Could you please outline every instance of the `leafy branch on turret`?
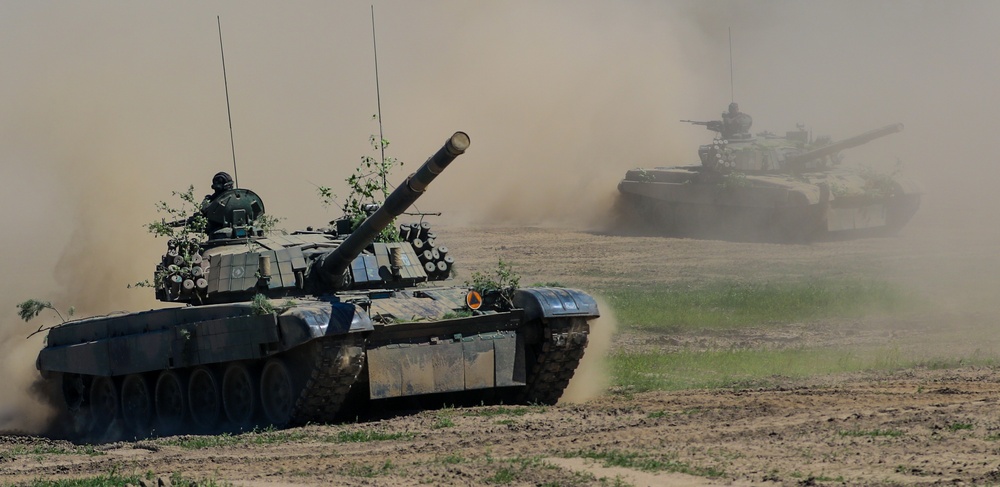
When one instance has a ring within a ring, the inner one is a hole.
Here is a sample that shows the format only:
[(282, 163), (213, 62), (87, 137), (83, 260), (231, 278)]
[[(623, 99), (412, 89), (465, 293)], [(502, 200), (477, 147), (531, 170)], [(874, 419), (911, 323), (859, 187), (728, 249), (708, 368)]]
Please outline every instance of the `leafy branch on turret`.
[(160, 201), (155, 204), (157, 213), (165, 214), (167, 218), (162, 218), (158, 221), (149, 222), (146, 226), (148, 231), (156, 237), (168, 237), (172, 239), (179, 238), (203, 241), (208, 238), (205, 234), (208, 224), (207, 218), (201, 214), (200, 207), (194, 196), (194, 186), (190, 185), (186, 192), (172, 191), (172, 195), (177, 197), (183, 202), (179, 208), (171, 205), (165, 201)]
[[(383, 203), (393, 189), (388, 182), (388, 177), (394, 168), (403, 166), (403, 162), (393, 157), (377, 157), (366, 155), (361, 157), (361, 162), (350, 176), (345, 178), (349, 191), (341, 204), (337, 204), (338, 197), (328, 186), (318, 186), (317, 191), (324, 207), (337, 206), (342, 210), (344, 218), (351, 220), (353, 230), (372, 213), (372, 208)], [(380, 242), (395, 242), (401, 239), (394, 221), (382, 231), (376, 240)], [(372, 134), (368, 139), (373, 150), (382, 155), (390, 143), (389, 140)], [(378, 121), (378, 116), (373, 114), (372, 119)]]
[[(146, 224), (147, 231), (156, 237), (168, 237), (168, 250), (182, 258), (188, 268), (192, 265), (195, 254), (199, 253), (201, 243), (207, 240), (208, 219), (202, 214), (200, 206), (194, 195), (194, 186), (190, 185), (185, 192), (171, 191), (172, 195), (181, 200), (181, 205), (177, 207), (165, 201), (160, 201), (155, 204), (157, 213), (167, 216)], [(170, 273), (166, 267), (160, 266), (154, 274), (154, 282), (143, 280), (127, 287), (161, 287), (169, 277)]]

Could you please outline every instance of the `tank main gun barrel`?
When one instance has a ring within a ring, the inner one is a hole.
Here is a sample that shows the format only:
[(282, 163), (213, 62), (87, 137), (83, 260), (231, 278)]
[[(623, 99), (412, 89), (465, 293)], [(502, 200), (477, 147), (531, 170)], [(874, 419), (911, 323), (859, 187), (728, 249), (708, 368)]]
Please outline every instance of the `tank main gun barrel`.
[(470, 137), (465, 133), (460, 131), (453, 134), (438, 151), (425, 162), (386, 198), (383, 204), (351, 233), (338, 248), (325, 255), (316, 264), (323, 279), (332, 284), (337, 285), (350, 264), (366, 247), (372, 243), (380, 232), (391, 224), (393, 220), (411, 206), (423, 193), (428, 185), (456, 158), (470, 146)]
[(823, 147), (799, 154), (790, 156), (786, 159), (786, 163), (792, 165), (798, 165), (816, 159), (831, 155), (843, 150), (859, 146), (888, 135), (902, 131), (903, 127), (902, 122), (885, 126), (881, 128), (869, 131), (862, 134), (839, 141)]

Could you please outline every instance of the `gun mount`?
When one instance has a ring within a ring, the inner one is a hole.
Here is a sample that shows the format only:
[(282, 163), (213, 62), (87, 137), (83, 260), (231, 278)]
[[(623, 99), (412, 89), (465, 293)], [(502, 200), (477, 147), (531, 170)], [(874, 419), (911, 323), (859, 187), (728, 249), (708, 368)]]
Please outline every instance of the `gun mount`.
[(718, 120), (712, 121), (704, 121), (684, 120), (680, 120), (680, 122), (689, 123), (695, 125), (706, 126), (709, 130), (722, 133), (723, 129), (723, 122)]
[(790, 166), (800, 165), (806, 162), (835, 154), (843, 150), (866, 144), (876, 139), (902, 131), (903, 127), (903, 123), (895, 123), (852, 137), (806, 152), (799, 154), (790, 155), (785, 158), (785, 162)]

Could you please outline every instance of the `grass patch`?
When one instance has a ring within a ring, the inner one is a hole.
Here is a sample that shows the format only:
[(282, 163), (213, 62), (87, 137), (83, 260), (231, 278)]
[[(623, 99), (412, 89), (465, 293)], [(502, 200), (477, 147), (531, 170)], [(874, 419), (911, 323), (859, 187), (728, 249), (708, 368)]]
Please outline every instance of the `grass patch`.
[(371, 478), (387, 474), (393, 471), (396, 467), (390, 460), (386, 460), (383, 464), (374, 466), (372, 465), (360, 463), (350, 463), (340, 470), (341, 474), (348, 476), (355, 477)]
[(490, 476), (485, 479), (486, 482), (492, 484), (509, 484), (514, 482), (520, 480), (525, 472), (530, 469), (555, 469), (555, 466), (543, 461), (541, 456), (533, 456), (529, 457), (519, 456), (511, 458), (495, 460), (488, 452), (485, 461), (489, 465), (495, 462), (503, 464)]
[(955, 422), (957, 423), (952, 423), (948, 425), (948, 429), (954, 432), (956, 431), (969, 430), (973, 429), (973, 425), (970, 423), (965, 423)]
[(502, 467), (492, 476), (486, 479), (487, 483), (500, 484), (508, 484), (514, 482), (518, 477), (517, 473), (512, 467)]
[(529, 287), (535, 288), (542, 287), (547, 287), (564, 288), (569, 287), (558, 281), (548, 281), (544, 282), (538, 282), (532, 283)]
[(37, 479), (26, 485), (30, 487), (116, 487), (123, 486), (129, 483), (137, 485), (143, 477), (136, 475), (130, 475), (124, 476), (113, 472), (111, 473), (88, 477), (70, 479), (50, 480)]
[(160, 444), (167, 446), (177, 446), (186, 449), (199, 449), (216, 448), (250, 444), (243, 437), (243, 435), (235, 435), (224, 433), (223, 434), (208, 436), (182, 436), (166, 440), (159, 441)]
[(714, 478), (724, 476), (724, 471), (711, 467), (702, 467), (694, 466), (679, 461), (675, 458), (658, 455), (618, 450), (590, 451), (579, 450), (565, 453), (563, 456), (567, 458), (583, 458), (601, 461), (604, 467), (620, 467), (634, 469), (649, 472), (662, 472), (679, 473)]
[[(155, 476), (150, 472), (145, 475), (121, 475), (116, 468), (108, 473), (89, 477), (55, 480), (37, 479), (25, 484), (17, 484), (32, 487), (120, 487), (128, 484), (139, 485), (141, 480), (155, 480)], [(174, 472), (169, 478), (172, 485), (197, 485), (201, 487), (225, 487), (233, 485), (227, 482), (218, 482), (214, 479), (192, 480)]]
[(607, 290), (604, 295), (623, 327), (649, 330), (724, 329), (836, 317), (843, 318), (861, 317), (871, 313), (892, 313), (913, 309), (922, 303), (919, 298), (896, 285), (881, 281), (821, 279), (803, 282), (715, 282), (700, 284), (655, 285), (638, 287), (632, 286)]
[(443, 457), (439, 457), (435, 459), (436, 462), (448, 465), (452, 465), (464, 463), (468, 460), (466, 458), (458, 454), (450, 454)]
[(922, 476), (928, 475), (928, 473), (924, 470), (922, 468), (905, 465), (898, 465), (895, 470), (895, 472), (907, 475)]
[(454, 421), (448, 417), (439, 417), (436, 422), (431, 425), (431, 429), (438, 429), (454, 427), (455, 425)]
[(0, 452), (0, 460), (5, 459), (11, 459), (19, 456), (26, 455), (81, 455), (96, 456), (105, 455), (105, 452), (98, 450), (92, 445), (83, 445), (66, 447), (57, 445), (48, 444), (46, 445), (37, 445), (29, 447), (18, 445), (4, 452)]
[(540, 413), (544, 413), (547, 409), (541, 406), (534, 407), (526, 406), (517, 406), (513, 407), (503, 406), (494, 406), (496, 407), (480, 408), (469, 410), (463, 413), (463, 416), (470, 417), (488, 417), (486, 418), (501, 416), (523, 416), (529, 413), (535, 412)]
[(988, 357), (975, 357), (927, 360), (925, 353), (902, 354), (898, 349), (888, 347), (874, 347), (867, 349), (808, 348), (773, 350), (683, 351), (667, 354), (648, 352), (614, 354), (609, 359), (613, 385), (631, 392), (655, 390), (768, 387), (787, 379), (798, 379), (838, 373), (869, 371), (890, 372), (912, 367), (949, 368), (972, 365), (992, 366), (998, 363), (997, 359)]
[(359, 430), (350, 432), (342, 431), (335, 435), (322, 437), (322, 441), (336, 443), (359, 443), (375, 441), (385, 441), (401, 439), (412, 439), (415, 435), (409, 432), (396, 433), (392, 433), (374, 430)]
[(269, 428), (261, 431), (246, 433), (236, 435), (227, 433), (210, 436), (184, 436), (158, 441), (159, 445), (176, 446), (187, 449), (200, 449), (258, 445), (280, 444), (307, 441), (318, 441), (332, 443), (353, 443), (407, 439), (414, 438), (414, 434), (409, 432), (393, 433), (375, 430), (340, 431), (335, 434), (321, 434), (311, 433), (301, 430), (277, 430)]

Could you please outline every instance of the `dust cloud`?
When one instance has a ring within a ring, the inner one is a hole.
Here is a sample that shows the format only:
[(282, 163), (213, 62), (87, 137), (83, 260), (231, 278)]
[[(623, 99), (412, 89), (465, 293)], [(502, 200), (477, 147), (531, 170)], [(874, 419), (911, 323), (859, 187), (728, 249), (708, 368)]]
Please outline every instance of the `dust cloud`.
[[(900, 252), (922, 252), (932, 264), (913, 272), (912, 280), (978, 290), (977, 297), (1000, 289), (996, 262), (948, 265), (966, 244), (995, 249), (1000, 229), (989, 216), (1000, 201), (1000, 164), (989, 143), (995, 137), (1000, 71), (995, 30), (1000, 4), (987, 1), (943, 2), (930, 1), (690, 2), (513, 2), (492, 3), (376, 1), (382, 118), (390, 155), (405, 161), (396, 181), (435, 151), (455, 129), (470, 133), (472, 148), (438, 179), (418, 205), (422, 211), (444, 211), (448, 224), (598, 228), (606, 223), (618, 180), (628, 168), (693, 163), (697, 146), (712, 135), (677, 120), (716, 118), (730, 101), (728, 28), (733, 30), (734, 97), (754, 119), (754, 130), (784, 131), (799, 123), (837, 139), (897, 121), (906, 124), (905, 132), (849, 152), (847, 160), (892, 166), (897, 161), (926, 188), (923, 206), (900, 240)], [(343, 195), (344, 179), (370, 150), (367, 137), (377, 132), (369, 2), (307, 2), (264, 4), (226, 1), (149, 4), (115, 1), (81, 3), (0, 2), (0, 55), (6, 70), (0, 82), (0, 201), (3, 205), (2, 262), (7, 275), (0, 290), (0, 353), (6, 384), (21, 389), (36, 379), (32, 357), (42, 343), (22, 339), (36, 326), (17, 321), (14, 304), (28, 298), (45, 299), (85, 316), (156, 306), (149, 293), (125, 287), (150, 275), (163, 245), (144, 232), (142, 224), (157, 218), (152, 205), (193, 184), (201, 195), (215, 172), (234, 168), (215, 17), (222, 16), (238, 183), (261, 194), (269, 211), (290, 228), (322, 223), (338, 215), (321, 207), (314, 186), (327, 184)], [(38, 423), (22, 420), (23, 398), (0, 398), (0, 428), (29, 428)], [(930, 278), (943, 269), (951, 281)]]
[(559, 403), (581, 403), (602, 395), (611, 383), (611, 377), (606, 360), (612, 344), (612, 339), (618, 327), (618, 322), (611, 308), (603, 298), (595, 297), (602, 317), (590, 322), (590, 330), (589, 339), (586, 351)]

